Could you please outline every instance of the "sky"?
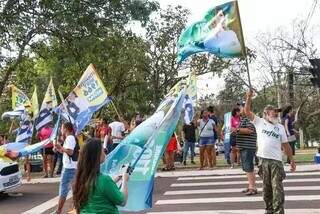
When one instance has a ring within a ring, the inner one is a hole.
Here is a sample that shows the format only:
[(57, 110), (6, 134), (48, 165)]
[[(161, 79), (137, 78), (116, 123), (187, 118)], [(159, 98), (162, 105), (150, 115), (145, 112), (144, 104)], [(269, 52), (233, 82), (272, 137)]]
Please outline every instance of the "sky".
[[(255, 39), (260, 33), (264, 32), (273, 31), (280, 26), (291, 27), (293, 20), (298, 18), (304, 20), (306, 19), (310, 10), (314, 0), (238, 0), (244, 36), (246, 45), (250, 48), (250, 44), (254, 44)], [(191, 14), (189, 19), (189, 23), (200, 20), (207, 10), (214, 6), (229, 1), (227, 0), (158, 0), (162, 8), (166, 8), (169, 4), (174, 6), (181, 5), (190, 10)], [(224, 86), (223, 79), (216, 78), (206, 79), (211, 75), (207, 75), (198, 78), (198, 92), (202, 95), (214, 91), (216, 95), (219, 90), (223, 89)], [(312, 18), (311, 17), (309, 27), (320, 22), (320, 1), (318, 3)], [(258, 84), (258, 72), (250, 72), (253, 84)]]

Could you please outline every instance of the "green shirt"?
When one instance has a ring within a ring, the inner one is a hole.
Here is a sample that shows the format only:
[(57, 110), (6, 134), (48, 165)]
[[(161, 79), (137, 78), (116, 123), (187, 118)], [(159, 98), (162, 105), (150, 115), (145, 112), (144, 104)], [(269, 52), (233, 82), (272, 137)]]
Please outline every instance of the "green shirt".
[(124, 203), (125, 198), (123, 194), (119, 189), (116, 184), (112, 179), (110, 176), (99, 174), (96, 181), (95, 188), (91, 188), (89, 195), (88, 200), (82, 207), (80, 210), (80, 214), (118, 214), (119, 212), (117, 206), (118, 205), (120, 205)]

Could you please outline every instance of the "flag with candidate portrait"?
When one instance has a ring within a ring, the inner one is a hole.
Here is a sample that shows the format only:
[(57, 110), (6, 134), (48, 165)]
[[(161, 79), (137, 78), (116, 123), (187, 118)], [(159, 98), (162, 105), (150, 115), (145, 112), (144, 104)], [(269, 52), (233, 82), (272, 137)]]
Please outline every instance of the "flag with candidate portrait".
[(231, 1), (221, 5), (215, 6), (209, 10), (207, 12), (202, 19), (193, 23), (184, 30), (180, 36), (177, 44), (178, 54), (178, 61), (180, 63), (193, 54), (201, 52), (208, 52), (214, 54), (219, 57), (239, 57), (245, 54), (243, 35), (242, 31), (238, 6), (237, 1)]
[(57, 107), (57, 99), (53, 83), (52, 79), (50, 79), (49, 86), (48, 84), (47, 90), (42, 103), (40, 111), (35, 123), (36, 130), (39, 131), (40, 129), (53, 121), (53, 117), (52, 113), (53, 109)]
[(76, 133), (80, 133), (90, 120), (94, 113), (102, 107), (107, 104), (112, 100), (108, 96), (107, 91), (104, 86), (102, 81), (99, 76), (92, 64), (90, 64), (87, 68), (76, 86), (69, 95), (59, 107), (59, 110), (64, 118), (65, 119), (70, 121), (74, 126)]

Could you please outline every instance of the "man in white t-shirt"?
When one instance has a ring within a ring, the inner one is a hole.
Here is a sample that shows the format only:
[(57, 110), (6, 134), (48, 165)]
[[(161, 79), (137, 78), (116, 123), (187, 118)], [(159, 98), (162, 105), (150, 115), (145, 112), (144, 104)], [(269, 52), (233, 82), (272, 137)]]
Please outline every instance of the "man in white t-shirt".
[(115, 116), (114, 121), (115, 122), (110, 123), (109, 126), (112, 130), (111, 134), (112, 142), (112, 150), (115, 149), (118, 144), (124, 139), (124, 135), (125, 131), (126, 131), (125, 126), (123, 122), (120, 122), (120, 120), (118, 116)]
[(259, 174), (263, 180), (263, 196), (266, 207), (266, 214), (284, 214), (284, 204), (285, 198), (282, 180), (286, 177), (282, 161), (282, 149), (289, 159), (291, 166), (291, 171), (295, 171), (296, 165), (292, 155), (292, 151), (287, 138), (284, 127), (278, 121), (278, 114), (280, 110), (270, 105), (264, 108), (264, 118), (257, 117), (251, 110), (251, 106), (253, 93), (250, 89), (247, 93), (247, 97), (244, 110), (246, 115), (252, 122), (256, 128), (257, 136), (257, 143), (258, 147), (257, 156), (260, 157), (261, 161), (259, 168)]
[(56, 212), (57, 214), (61, 213), (65, 202), (69, 191), (71, 187), (71, 185), (76, 173), (77, 163), (77, 157), (76, 153), (78, 153), (77, 148), (79, 151), (79, 145), (77, 145), (77, 142), (75, 137), (72, 123), (68, 122), (62, 125), (61, 130), (62, 135), (65, 137), (65, 141), (62, 147), (59, 143), (55, 143), (55, 150), (63, 154), (63, 170), (61, 176), (61, 180), (59, 190), (59, 199), (58, 208)]

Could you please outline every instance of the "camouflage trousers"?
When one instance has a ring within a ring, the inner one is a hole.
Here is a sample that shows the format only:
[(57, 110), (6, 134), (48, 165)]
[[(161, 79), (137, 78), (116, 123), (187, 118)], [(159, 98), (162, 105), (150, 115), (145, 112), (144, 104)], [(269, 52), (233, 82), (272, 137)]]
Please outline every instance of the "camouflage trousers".
[(283, 181), (286, 176), (282, 162), (277, 160), (267, 159), (261, 158), (259, 166), (259, 170), (258, 174), (263, 180), (263, 198), (265, 203), (266, 209), (266, 214), (284, 214), (284, 204), (285, 198), (283, 185)]

